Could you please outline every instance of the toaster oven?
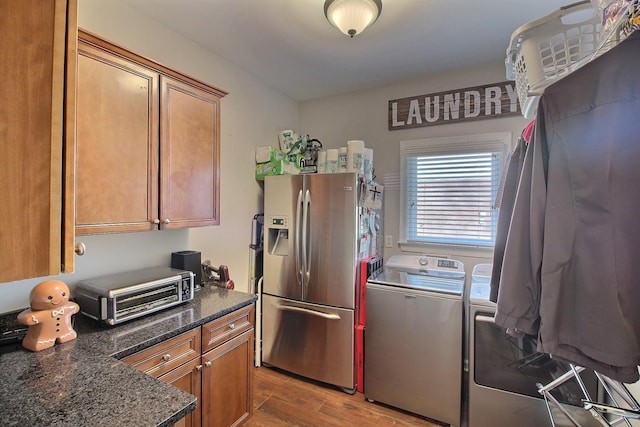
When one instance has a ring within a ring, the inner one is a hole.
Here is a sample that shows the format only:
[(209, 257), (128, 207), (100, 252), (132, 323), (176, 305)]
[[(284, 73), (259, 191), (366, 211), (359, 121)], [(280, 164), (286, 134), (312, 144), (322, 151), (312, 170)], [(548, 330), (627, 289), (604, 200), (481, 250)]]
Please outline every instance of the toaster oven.
[(107, 325), (115, 325), (130, 320), (192, 300), (194, 295), (194, 272), (166, 267), (153, 267), (144, 269), (80, 280), (76, 285), (75, 300), (80, 306), (82, 314)]

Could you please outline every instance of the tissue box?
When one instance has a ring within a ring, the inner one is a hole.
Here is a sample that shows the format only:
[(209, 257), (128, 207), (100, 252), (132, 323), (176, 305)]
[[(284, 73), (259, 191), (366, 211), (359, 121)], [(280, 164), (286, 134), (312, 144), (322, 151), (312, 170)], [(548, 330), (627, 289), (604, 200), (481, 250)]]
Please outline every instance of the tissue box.
[(260, 163), (256, 164), (255, 175), (255, 180), (263, 180), (265, 176), (278, 175), (282, 175), (283, 166), (284, 160), (277, 161), (272, 161)]
[(278, 160), (273, 160), (266, 162), (256, 164), (255, 175), (255, 180), (263, 180), (265, 176), (280, 175), (295, 175), (300, 173), (300, 170), (295, 163), (290, 162), (284, 159)]

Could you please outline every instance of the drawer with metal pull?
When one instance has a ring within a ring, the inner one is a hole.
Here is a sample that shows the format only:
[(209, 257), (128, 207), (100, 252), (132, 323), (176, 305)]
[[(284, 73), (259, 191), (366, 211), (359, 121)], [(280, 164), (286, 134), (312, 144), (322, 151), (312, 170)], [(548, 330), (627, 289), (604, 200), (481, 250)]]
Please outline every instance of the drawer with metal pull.
[(200, 356), (201, 352), (201, 339), (200, 328), (196, 328), (192, 330), (172, 338), (129, 356), (122, 359), (122, 361), (147, 374), (154, 377), (158, 377), (194, 358)]
[(202, 351), (203, 353), (239, 335), (248, 330), (252, 329), (254, 324), (254, 306), (252, 305), (226, 315), (218, 319), (212, 321), (202, 326)]

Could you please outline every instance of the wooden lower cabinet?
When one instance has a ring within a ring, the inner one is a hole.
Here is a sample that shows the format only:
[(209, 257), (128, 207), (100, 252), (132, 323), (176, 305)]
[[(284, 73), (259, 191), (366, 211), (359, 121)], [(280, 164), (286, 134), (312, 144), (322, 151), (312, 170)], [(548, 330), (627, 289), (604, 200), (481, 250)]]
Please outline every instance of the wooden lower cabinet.
[(204, 367), (202, 373), (202, 414), (203, 425), (209, 427), (227, 427), (244, 423), (252, 413), (253, 368), (253, 354), (254, 330), (252, 329), (206, 353), (202, 357)]
[(255, 306), (251, 305), (235, 311), (195, 329), (184, 333), (122, 359), (125, 363), (197, 397), (198, 403), (196, 409), (175, 425), (187, 427), (225, 427), (241, 425), (249, 418), (253, 411), (254, 324)]
[(175, 426), (184, 427), (192, 427), (201, 426), (201, 382), (201, 374), (202, 366), (200, 357), (191, 361), (157, 378), (165, 382), (170, 384), (197, 397), (198, 402), (196, 409), (181, 420), (175, 424)]

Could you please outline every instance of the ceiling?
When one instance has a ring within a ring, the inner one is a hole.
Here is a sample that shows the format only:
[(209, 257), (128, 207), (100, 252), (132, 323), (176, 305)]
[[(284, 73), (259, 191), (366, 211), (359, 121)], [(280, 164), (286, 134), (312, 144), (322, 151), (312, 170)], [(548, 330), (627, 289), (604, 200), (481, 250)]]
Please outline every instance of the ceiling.
[(330, 25), (324, 15), (323, 0), (123, 0), (139, 12), (203, 46), (213, 53), (235, 64), (265, 83), (296, 100), (303, 101), (357, 90), (386, 85), (435, 73), (503, 60), (513, 32), (522, 25), (551, 13), (574, 1), (570, 0), (383, 0), (382, 14), (374, 25), (351, 39)]

